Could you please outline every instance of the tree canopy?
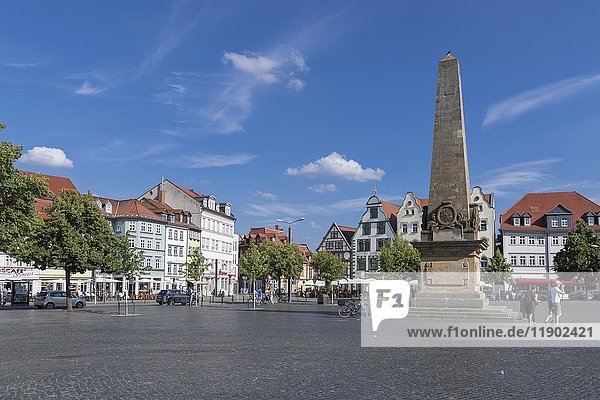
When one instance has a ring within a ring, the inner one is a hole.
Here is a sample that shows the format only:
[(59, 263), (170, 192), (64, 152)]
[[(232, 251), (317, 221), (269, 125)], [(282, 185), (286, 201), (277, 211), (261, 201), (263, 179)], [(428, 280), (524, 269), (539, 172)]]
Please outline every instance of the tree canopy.
[(512, 273), (513, 269), (511, 264), (507, 262), (500, 250), (496, 249), (494, 256), (490, 259), (488, 264), (486, 268), (482, 269), (482, 280), (487, 283), (493, 284), (499, 282), (508, 283), (512, 282)]
[(568, 234), (565, 246), (556, 255), (554, 259), (554, 271), (561, 273), (572, 273), (576, 276), (580, 276), (584, 273), (588, 273), (588, 276), (594, 276), (597, 280), (600, 270), (600, 236), (595, 233), (587, 224), (584, 220), (579, 219), (576, 224), (576, 229)]
[(186, 262), (185, 267), (185, 276), (188, 281), (196, 282), (200, 281), (204, 273), (208, 268), (209, 266), (206, 262), (205, 257), (204, 257), (200, 248), (196, 246), (192, 251), (188, 261)]
[(399, 235), (397, 235), (392, 241), (385, 244), (381, 250), (380, 257), (380, 264), (379, 271), (382, 272), (407, 273), (411, 273), (420, 271), (420, 252), (415, 248), (406, 240)]
[(251, 243), (249, 247), (240, 259), (240, 275), (248, 277), (252, 282), (258, 278), (263, 278), (268, 275), (267, 260), (266, 254), (262, 251), (261, 246), (255, 243)]
[[(36, 199), (50, 197), (50, 192), (44, 178), (38, 175), (24, 173), (14, 167), (14, 163), (21, 157), (23, 148), (6, 141), (1, 141), (0, 147), (0, 251), (8, 254), (20, 260), (21, 248), (36, 226), (42, 222), (35, 209), (35, 203)], [(0, 122), (0, 132), (6, 126)]]
[(332, 253), (326, 251), (324, 252), (319, 252), (313, 256), (311, 263), (312, 269), (318, 274), (320, 278), (324, 280), (327, 287), (330, 287), (331, 282), (344, 277), (344, 265), (340, 259)]

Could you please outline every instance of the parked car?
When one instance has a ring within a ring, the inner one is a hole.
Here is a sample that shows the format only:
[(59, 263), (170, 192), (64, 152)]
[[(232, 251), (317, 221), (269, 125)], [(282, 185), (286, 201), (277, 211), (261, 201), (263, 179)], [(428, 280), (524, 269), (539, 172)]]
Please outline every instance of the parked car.
[(177, 303), (184, 305), (188, 304), (190, 300), (190, 296), (182, 290), (169, 289), (171, 290), (162, 290), (157, 294), (156, 298), (156, 302), (161, 305), (165, 303), (169, 305), (173, 305)]
[[(65, 291), (43, 291), (38, 293), (35, 297), (34, 301), (34, 305), (38, 308), (45, 308), (49, 309), (61, 307), (66, 307), (67, 295)], [(76, 308), (82, 308), (86, 306), (86, 302), (85, 298), (79, 297), (75, 294), (71, 294), (70, 297), (72, 306)]]

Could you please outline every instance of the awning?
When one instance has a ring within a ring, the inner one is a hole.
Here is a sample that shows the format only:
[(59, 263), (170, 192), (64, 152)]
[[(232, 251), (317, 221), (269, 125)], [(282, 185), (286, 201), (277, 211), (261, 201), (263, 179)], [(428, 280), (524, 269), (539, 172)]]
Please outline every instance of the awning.
[[(515, 283), (521, 285), (548, 285), (553, 279), (548, 280), (547, 278), (542, 279), (538, 279), (530, 278), (531, 279), (523, 278), (518, 278), (520, 279), (516, 279)], [(583, 284), (584, 282), (585, 281), (574, 280), (571, 280), (567, 281), (560, 281), (564, 284), (568, 285)]]
[(338, 285), (357, 284), (368, 284), (375, 280), (376, 279), (371, 278), (363, 279), (359, 278), (355, 278), (353, 279), (342, 279), (334, 282)]

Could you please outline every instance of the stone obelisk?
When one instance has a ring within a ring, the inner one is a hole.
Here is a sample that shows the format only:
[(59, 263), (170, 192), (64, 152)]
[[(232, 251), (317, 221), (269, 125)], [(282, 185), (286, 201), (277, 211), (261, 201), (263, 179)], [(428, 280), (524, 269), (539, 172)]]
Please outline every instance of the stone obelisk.
[(434, 124), (434, 132), (430, 182), (429, 203), (423, 215), (423, 227), (420, 242), (413, 243), (421, 253), (421, 266), (424, 274), (425, 296), (420, 299), (422, 306), (436, 306), (436, 299), (444, 298), (446, 306), (463, 307), (483, 307), (488, 303), (479, 290), (480, 253), (487, 248), (487, 241), (478, 239), (479, 221), (477, 205), (470, 205), (470, 188), (460, 73), (458, 60), (449, 52), (439, 63)]

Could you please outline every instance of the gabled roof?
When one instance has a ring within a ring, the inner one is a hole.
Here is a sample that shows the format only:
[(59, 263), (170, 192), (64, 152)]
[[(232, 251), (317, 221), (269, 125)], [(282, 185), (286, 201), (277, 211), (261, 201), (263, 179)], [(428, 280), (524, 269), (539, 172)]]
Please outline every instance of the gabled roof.
[(311, 256), (312, 254), (307, 244), (298, 244), (300, 250), (303, 255), (307, 258)]
[[(531, 193), (526, 194), (518, 201), (501, 215), (501, 228), (504, 230), (534, 230), (543, 231), (547, 230), (546, 221), (546, 215), (560, 205), (572, 212), (574, 218), (573, 223), (578, 219), (582, 217), (589, 212), (600, 212), (600, 206), (577, 192), (571, 192)], [(511, 216), (516, 213), (521, 214), (531, 213), (531, 227), (518, 226), (514, 226)]]
[(103, 204), (111, 203), (112, 207), (112, 212), (107, 214), (105, 207), (102, 208), (102, 215), (108, 218), (121, 218), (126, 217), (148, 219), (162, 222), (163, 220), (150, 210), (140, 201), (136, 199), (118, 200), (111, 199), (94, 196), (94, 200), (98, 200)]
[[(52, 193), (57, 196), (59, 195), (61, 190), (78, 190), (73, 183), (69, 178), (43, 174), (39, 174), (46, 180), (49, 188)], [(30, 175), (36, 175), (37, 173), (26, 171), (21, 171), (24, 173)]]
[(265, 241), (267, 239), (274, 239), (279, 242), (283, 243), (287, 242), (287, 235), (283, 230), (263, 227), (258, 228), (251, 228), (249, 232), (245, 236), (245, 238), (254, 239), (258, 238), (262, 241)]
[(393, 215), (395, 217), (398, 212), (399, 211), (401, 206), (395, 204), (390, 202), (385, 201), (381, 201), (382, 206), (382, 210), (386, 215), (389, 220), (391, 220)]
[(415, 201), (420, 208), (422, 209), (426, 206), (428, 206), (428, 198), (420, 198), (416, 196), (414, 196)]

